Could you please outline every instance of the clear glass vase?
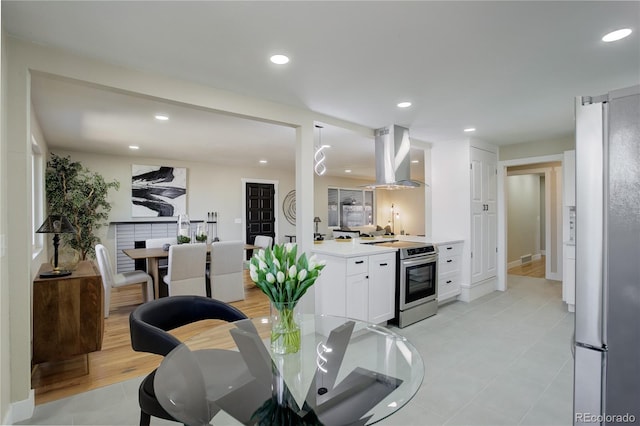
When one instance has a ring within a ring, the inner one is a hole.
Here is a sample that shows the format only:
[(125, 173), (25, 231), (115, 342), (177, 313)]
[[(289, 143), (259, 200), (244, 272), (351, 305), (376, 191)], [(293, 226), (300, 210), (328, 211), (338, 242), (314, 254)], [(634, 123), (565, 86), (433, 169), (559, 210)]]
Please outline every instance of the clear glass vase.
[(300, 319), (295, 307), (296, 303), (271, 303), (270, 307), (271, 329), (271, 349), (274, 354), (286, 354), (297, 353), (300, 348), (301, 339), (300, 324)]
[(188, 243), (191, 241), (190, 220), (188, 214), (181, 214), (178, 216), (177, 229), (177, 240), (178, 244)]
[(207, 224), (206, 222), (202, 222), (197, 224), (195, 238), (197, 242), (202, 243), (206, 243), (208, 239)]

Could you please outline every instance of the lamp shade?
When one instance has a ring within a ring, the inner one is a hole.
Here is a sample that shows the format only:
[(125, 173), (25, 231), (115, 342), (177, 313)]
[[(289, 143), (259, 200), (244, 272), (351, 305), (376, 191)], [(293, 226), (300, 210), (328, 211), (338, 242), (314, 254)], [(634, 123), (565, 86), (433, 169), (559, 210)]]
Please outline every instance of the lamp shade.
[(76, 230), (70, 222), (65, 216), (59, 215), (49, 215), (45, 221), (38, 229), (35, 233), (53, 233), (57, 234), (62, 233), (76, 233)]
[(321, 219), (318, 217), (314, 217), (314, 222), (316, 223), (321, 222)]

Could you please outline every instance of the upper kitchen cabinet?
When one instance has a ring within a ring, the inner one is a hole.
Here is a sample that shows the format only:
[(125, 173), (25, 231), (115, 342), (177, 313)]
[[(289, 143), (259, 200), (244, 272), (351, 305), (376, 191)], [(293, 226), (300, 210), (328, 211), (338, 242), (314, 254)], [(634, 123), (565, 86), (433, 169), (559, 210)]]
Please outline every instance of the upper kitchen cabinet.
[(435, 240), (466, 240), (470, 244), (464, 244), (461, 255), (460, 300), (470, 301), (496, 290), (497, 280), (497, 147), (477, 141), (463, 140), (443, 142), (434, 144), (431, 150), (432, 176), (432, 235)]

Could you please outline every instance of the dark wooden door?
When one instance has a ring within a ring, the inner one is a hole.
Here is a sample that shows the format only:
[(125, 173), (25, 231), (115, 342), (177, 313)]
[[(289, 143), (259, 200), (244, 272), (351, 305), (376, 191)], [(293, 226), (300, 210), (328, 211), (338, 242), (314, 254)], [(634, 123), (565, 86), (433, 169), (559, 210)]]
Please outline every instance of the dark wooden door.
[(246, 183), (246, 243), (253, 244), (256, 236), (261, 235), (271, 236), (275, 239), (275, 190), (273, 184), (257, 183)]

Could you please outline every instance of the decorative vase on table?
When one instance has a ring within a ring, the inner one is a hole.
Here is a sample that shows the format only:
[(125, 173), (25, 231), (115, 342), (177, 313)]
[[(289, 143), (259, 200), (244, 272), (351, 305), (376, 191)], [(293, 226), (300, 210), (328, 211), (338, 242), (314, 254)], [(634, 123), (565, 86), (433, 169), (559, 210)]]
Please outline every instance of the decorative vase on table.
[(177, 240), (178, 244), (188, 243), (191, 241), (190, 234), (190, 220), (188, 214), (181, 214), (178, 216), (177, 229)]
[(278, 354), (296, 353), (300, 349), (301, 337), (300, 325), (296, 315), (295, 307), (300, 299), (315, 282), (325, 264), (324, 260), (319, 262), (312, 255), (308, 260), (305, 253), (297, 258), (297, 246), (294, 242), (285, 244), (276, 244), (273, 248), (261, 249), (252, 256), (250, 263), (250, 275), (252, 280), (267, 296), (271, 302), (271, 349), (273, 353)]
[(296, 353), (300, 348), (300, 324), (299, 315), (295, 307), (296, 303), (275, 303), (271, 302), (270, 307), (271, 333), (271, 348), (274, 354), (281, 354)]
[(206, 243), (208, 238), (207, 225), (207, 223), (203, 222), (197, 224), (195, 238), (197, 242), (202, 243)]

